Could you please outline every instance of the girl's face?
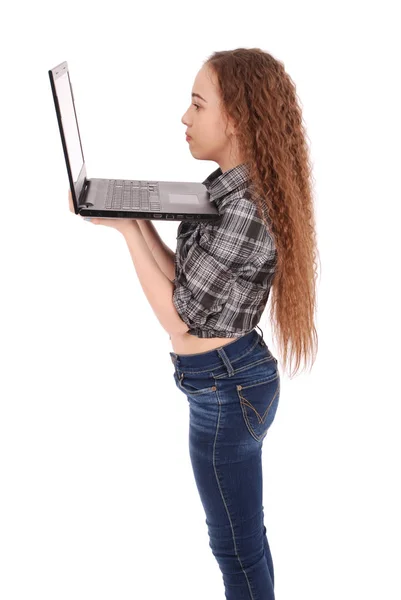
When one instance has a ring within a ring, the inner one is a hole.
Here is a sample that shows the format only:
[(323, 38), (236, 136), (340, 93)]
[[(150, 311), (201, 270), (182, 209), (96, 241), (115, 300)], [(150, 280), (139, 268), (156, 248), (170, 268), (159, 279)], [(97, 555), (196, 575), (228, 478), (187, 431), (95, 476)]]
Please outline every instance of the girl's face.
[(191, 105), (181, 120), (186, 126), (186, 134), (192, 138), (187, 143), (192, 154), (196, 159), (214, 161), (218, 163), (223, 172), (241, 163), (234, 133), (234, 128), (230, 121), (225, 134), (226, 122), (221, 110), (221, 101), (218, 91), (218, 85), (214, 73), (204, 65), (196, 76), (191, 95)]

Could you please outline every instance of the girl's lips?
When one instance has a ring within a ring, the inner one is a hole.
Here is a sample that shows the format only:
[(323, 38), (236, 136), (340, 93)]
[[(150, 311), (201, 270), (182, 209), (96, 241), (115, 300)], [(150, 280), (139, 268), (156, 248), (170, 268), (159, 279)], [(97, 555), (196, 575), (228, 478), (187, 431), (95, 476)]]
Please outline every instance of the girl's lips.
[(192, 139), (190, 136), (186, 136), (186, 141), (188, 141)]

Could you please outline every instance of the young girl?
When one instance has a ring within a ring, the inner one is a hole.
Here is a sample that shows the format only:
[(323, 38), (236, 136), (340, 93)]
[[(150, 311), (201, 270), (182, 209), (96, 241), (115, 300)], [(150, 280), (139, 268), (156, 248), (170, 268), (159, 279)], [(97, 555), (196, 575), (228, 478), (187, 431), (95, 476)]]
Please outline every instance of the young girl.
[(178, 228), (176, 253), (172, 252), (162, 241), (151, 221), (95, 218), (92, 223), (114, 227), (124, 234), (137, 273), (145, 293), (162, 326), (170, 334), (175, 383), (189, 401), (189, 448), (196, 484), (205, 513), (211, 548), (222, 574), (227, 600), (274, 600), (274, 569), (264, 523), (262, 488), (262, 443), (276, 414), (280, 395), (280, 378), (276, 359), (256, 329), (272, 289), (271, 315), (274, 320), (285, 369), (289, 345), (299, 367), (301, 356), (315, 358), (317, 339), (314, 323), (316, 246), (310, 161), (295, 86), (281, 62), (257, 48), (236, 50), (216, 52), (206, 61), (196, 76), (191, 96), (191, 104), (183, 117), (190, 151), (196, 159), (214, 161), (220, 166), (203, 181), (218, 210), (218, 220), (209, 222), (181, 222)]

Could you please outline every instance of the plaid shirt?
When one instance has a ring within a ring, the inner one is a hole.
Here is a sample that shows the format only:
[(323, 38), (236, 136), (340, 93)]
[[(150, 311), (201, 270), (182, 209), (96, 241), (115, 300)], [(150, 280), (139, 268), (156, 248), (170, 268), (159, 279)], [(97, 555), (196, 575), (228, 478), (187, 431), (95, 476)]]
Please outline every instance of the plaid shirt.
[(177, 232), (177, 246), (175, 256), (175, 271), (173, 303), (180, 317), (189, 327), (188, 333), (201, 338), (224, 337), (239, 337), (250, 331), (257, 325), (266, 306), (275, 270), (277, 255), (273, 240), (259, 216), (247, 189), (249, 184), (247, 167), (244, 163), (222, 173), (220, 168), (211, 173), (203, 183), (220, 214), (216, 221), (180, 221)]

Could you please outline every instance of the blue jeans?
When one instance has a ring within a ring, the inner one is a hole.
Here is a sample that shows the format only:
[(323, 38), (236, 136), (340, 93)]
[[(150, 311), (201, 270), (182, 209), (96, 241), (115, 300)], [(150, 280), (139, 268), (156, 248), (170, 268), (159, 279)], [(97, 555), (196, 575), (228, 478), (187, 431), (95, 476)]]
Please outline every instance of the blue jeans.
[(205, 513), (210, 546), (222, 573), (226, 600), (274, 600), (274, 575), (272, 558), (264, 524), (262, 477), (262, 444), (277, 411), (280, 389), (280, 380), (276, 360), (257, 331), (253, 330), (223, 346), (210, 351), (188, 355), (169, 352), (175, 368), (174, 377), (176, 385), (185, 395), (189, 404), (189, 451), (196, 484)]

